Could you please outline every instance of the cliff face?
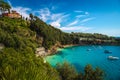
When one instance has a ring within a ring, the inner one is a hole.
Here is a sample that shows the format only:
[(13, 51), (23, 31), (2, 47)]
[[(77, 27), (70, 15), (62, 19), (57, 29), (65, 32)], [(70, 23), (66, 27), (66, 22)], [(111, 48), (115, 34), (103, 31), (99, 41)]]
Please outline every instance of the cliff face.
[(63, 48), (63, 44), (62, 46), (59, 42), (55, 42), (57, 43), (48, 50), (46, 51), (50, 54), (52, 54), (56, 53), (58, 48)]
[(44, 47), (40, 47), (36, 48), (36, 52), (35, 53), (37, 57), (40, 56), (45, 56), (49, 55), (54, 54), (56, 53), (58, 48), (63, 48), (65, 46), (61, 45), (58, 41), (56, 44), (49, 49), (47, 51)]

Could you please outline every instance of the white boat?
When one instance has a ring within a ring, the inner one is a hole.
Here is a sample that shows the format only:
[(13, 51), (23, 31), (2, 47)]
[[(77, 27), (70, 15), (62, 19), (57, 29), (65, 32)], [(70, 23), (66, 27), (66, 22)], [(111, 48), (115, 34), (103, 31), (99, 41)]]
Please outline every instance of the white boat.
[(119, 58), (120, 57), (108, 56), (108, 59), (113, 60), (118, 60)]
[(87, 49), (87, 51), (91, 51), (91, 49)]

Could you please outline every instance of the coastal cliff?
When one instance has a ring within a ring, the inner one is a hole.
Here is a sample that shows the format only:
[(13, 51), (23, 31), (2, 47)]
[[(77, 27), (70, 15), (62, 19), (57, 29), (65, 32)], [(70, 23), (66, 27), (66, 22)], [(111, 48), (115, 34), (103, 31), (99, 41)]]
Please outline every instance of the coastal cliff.
[(49, 55), (54, 54), (56, 53), (58, 48), (64, 48), (65, 46), (60, 44), (58, 41), (56, 44), (49, 49), (47, 51), (44, 47), (40, 47), (36, 48), (36, 52), (35, 52), (37, 57), (40, 56), (45, 56)]
[(47, 51), (44, 47), (40, 47), (36, 48), (35, 56), (36, 54), (37, 58), (39, 56), (44, 56), (42, 57), (46, 56), (56, 54), (59, 48), (64, 48), (72, 46), (78, 46), (78, 44), (73, 44), (63, 45), (59, 42), (58, 42), (48, 50)]
[[(21, 2), (26, 4), (26, 3), (22, 1), (18, 1), (12, 0), (10, 1), (15, 1), (13, 5), (16, 5), (12, 9), (11, 2), (8, 0), (0, 0), (0, 80), (84, 80), (84, 78), (88, 80), (94, 80), (92, 79), (98, 80), (94, 78), (100, 78), (99, 80), (102, 80), (103, 75), (101, 69), (100, 71), (97, 67), (94, 72), (91, 66), (86, 66), (84, 74), (80, 74), (83, 72), (78, 73), (74, 70), (73, 66), (66, 64), (62, 66), (63, 65), (57, 65), (56, 68), (51, 66), (48, 62), (45, 61), (44, 56), (45, 56), (57, 53), (58, 48), (62, 48), (75, 45), (95, 45), (99, 44), (118, 45), (120, 44), (120, 39), (117, 39), (114, 37), (109, 36), (97, 33), (80, 33), (82, 32), (76, 33), (72, 32), (70, 33), (64, 32), (60, 30), (61, 26), (59, 26), (59, 28), (53, 26), (49, 24), (58, 19), (56, 17), (56, 19), (46, 23), (39, 17), (47, 17), (51, 18), (57, 16), (61, 19), (59, 23), (64, 22), (64, 18), (68, 17), (67, 13), (57, 14), (59, 13), (52, 14), (51, 10), (47, 8), (41, 9), (36, 11), (33, 10), (36, 10), (31, 8), (35, 7), (34, 8), (36, 7), (32, 5), (31, 7), (27, 7), (28, 5), (25, 6), (21, 7), (14, 4), (19, 2), (19, 5)], [(39, 15), (37, 14), (38, 12), (42, 15), (36, 16), (31, 13), (30, 12), (34, 12), (34, 14)], [(95, 75), (93, 74), (97, 74), (99, 75), (93, 76), (90, 74)], [(37, 4), (36, 0), (32, 2)], [(85, 16), (87, 14), (86, 13), (89, 14), (90, 13), (86, 12), (85, 12)], [(89, 71), (91, 71), (89, 76), (88, 73)], [(14, 9), (18, 10), (16, 11), (12, 10)], [(27, 17), (25, 18), (24, 16), (28, 16), (28, 18)], [(67, 29), (68, 27), (63, 26)], [(31, 3), (26, 1), (28, 3), (27, 4)], [(42, 8), (42, 6), (38, 3), (41, 7)], [(48, 0), (46, 1), (50, 1), (52, 0)], [(43, 3), (45, 2), (41, 2), (41, 4)], [(17, 12), (21, 12), (21, 14), (19, 13)], [(30, 13), (29, 16), (28, 15), (28, 13)], [(70, 20), (71, 23), (73, 24)]]

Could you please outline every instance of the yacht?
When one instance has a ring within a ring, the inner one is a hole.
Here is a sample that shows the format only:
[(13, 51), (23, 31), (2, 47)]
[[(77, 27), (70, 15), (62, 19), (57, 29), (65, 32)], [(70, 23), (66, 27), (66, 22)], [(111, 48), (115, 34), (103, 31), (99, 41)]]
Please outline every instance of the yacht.
[(118, 60), (119, 58), (120, 57), (108, 56), (108, 59), (113, 60)]
[(87, 51), (91, 51), (91, 49), (87, 49)]

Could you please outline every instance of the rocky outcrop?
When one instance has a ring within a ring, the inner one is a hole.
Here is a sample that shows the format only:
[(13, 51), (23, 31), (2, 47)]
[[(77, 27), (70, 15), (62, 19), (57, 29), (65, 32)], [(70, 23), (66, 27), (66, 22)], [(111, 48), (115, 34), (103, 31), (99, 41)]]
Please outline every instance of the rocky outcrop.
[(37, 57), (40, 56), (45, 56), (55, 54), (58, 50), (58, 48), (63, 48), (71, 46), (77, 46), (77, 44), (75, 45), (71, 44), (67, 45), (61, 45), (58, 41), (57, 43), (48, 50), (47, 51), (44, 47), (40, 47), (36, 48), (36, 52), (35, 52)]
[(51, 54), (55, 54), (56, 53), (58, 48), (64, 48), (63, 44), (62, 46), (58, 41), (57, 43), (48, 50), (47, 49), (48, 55)]
[(40, 47), (36, 48), (36, 52), (35, 52), (37, 57), (40, 56), (44, 56), (52, 54), (55, 54), (56, 53), (58, 48), (64, 48), (63, 45), (61, 45), (58, 41), (57, 43), (48, 50), (47, 51), (44, 47)]

